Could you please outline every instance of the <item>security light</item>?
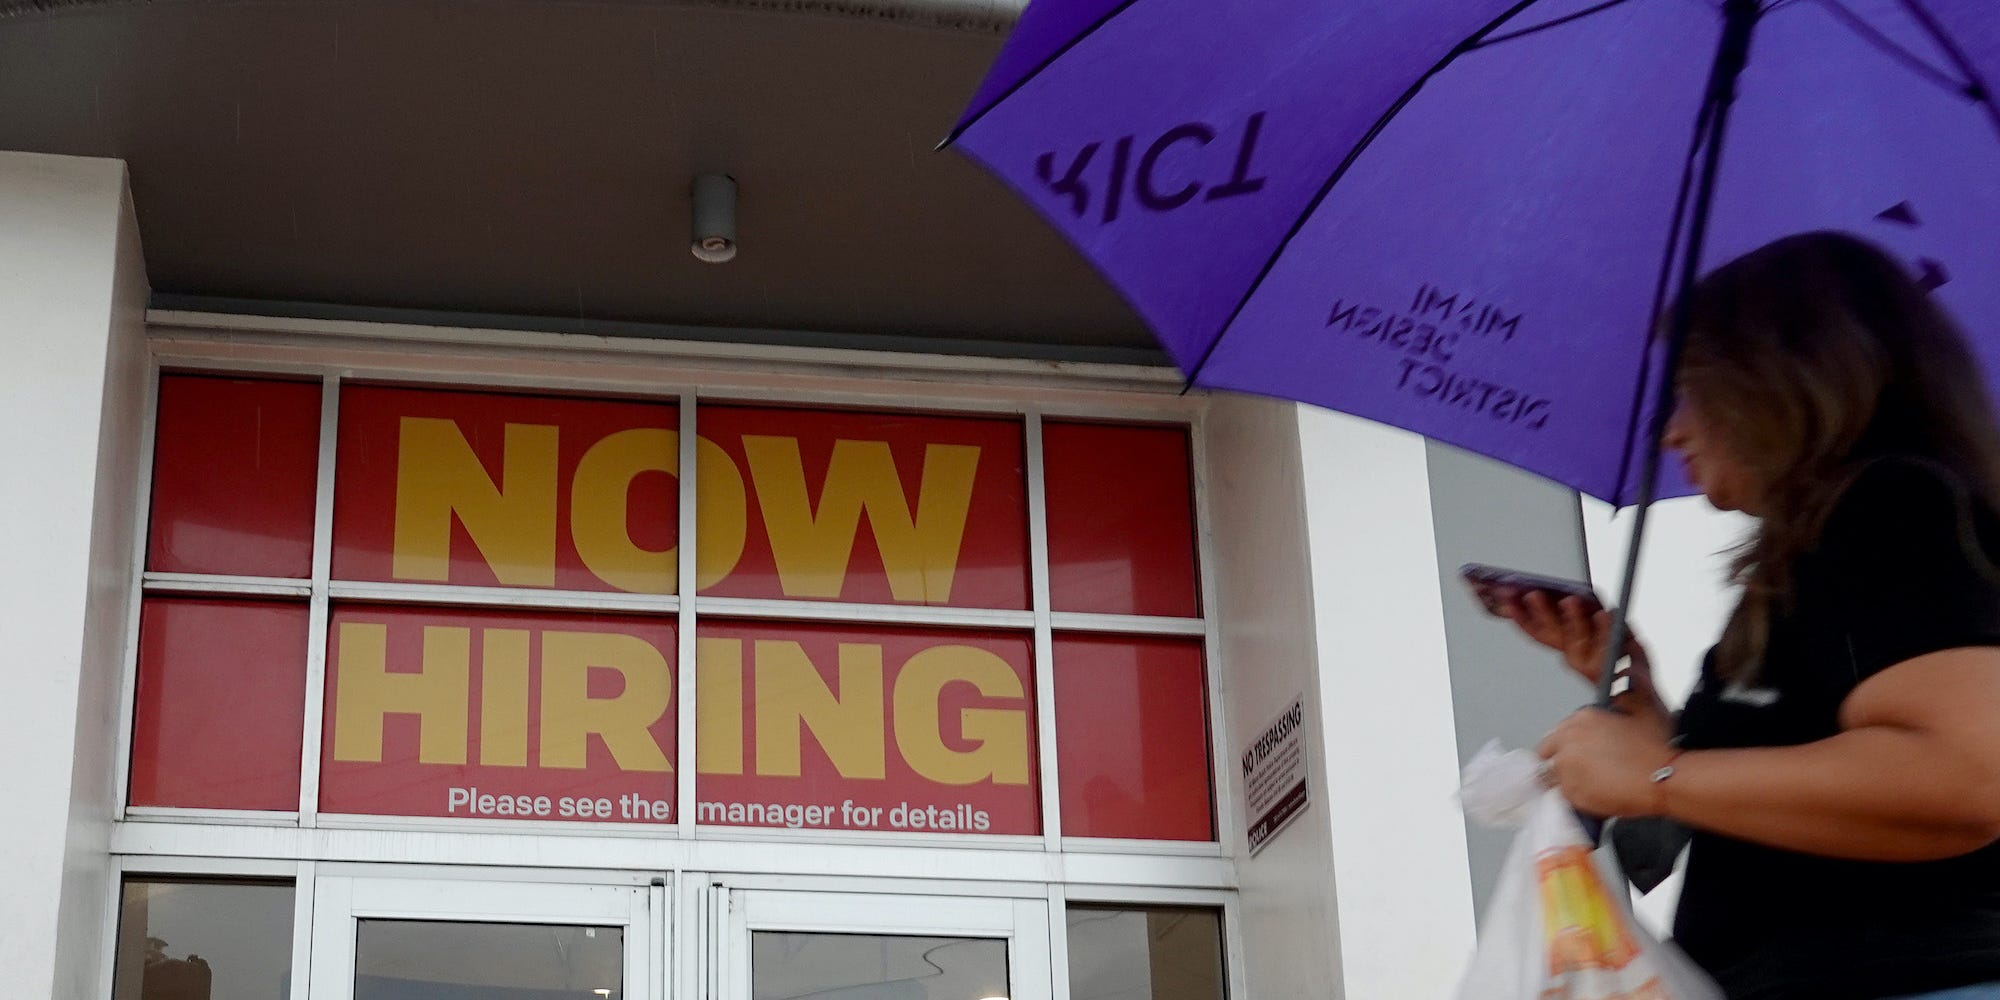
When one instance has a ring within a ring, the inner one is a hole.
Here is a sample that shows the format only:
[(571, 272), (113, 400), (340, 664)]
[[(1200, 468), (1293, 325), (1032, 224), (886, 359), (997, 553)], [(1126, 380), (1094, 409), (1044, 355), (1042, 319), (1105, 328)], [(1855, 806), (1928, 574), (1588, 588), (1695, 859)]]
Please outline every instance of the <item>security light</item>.
[(696, 258), (704, 262), (717, 264), (731, 261), (737, 253), (737, 235), (736, 214), (737, 184), (731, 176), (723, 174), (703, 174), (695, 179), (692, 190), (693, 220), (691, 251)]

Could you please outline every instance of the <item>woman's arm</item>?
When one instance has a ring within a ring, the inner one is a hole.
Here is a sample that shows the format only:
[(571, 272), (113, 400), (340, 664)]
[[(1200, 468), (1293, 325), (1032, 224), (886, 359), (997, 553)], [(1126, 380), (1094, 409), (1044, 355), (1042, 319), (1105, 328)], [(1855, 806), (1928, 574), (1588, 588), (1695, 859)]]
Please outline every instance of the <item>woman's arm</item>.
[(1695, 827), (1762, 844), (1829, 856), (1869, 860), (1916, 861), (1958, 856), (2000, 839), (2000, 648), (1947, 649), (1886, 668), (1851, 692), (1841, 711), (1843, 733), (1797, 747), (1692, 751), (1675, 758), (1673, 776), (1655, 784), (1650, 775), (1674, 754), (1650, 724), (1588, 709), (1568, 719), (1543, 742), (1542, 754), (1553, 762), (1553, 780), (1579, 809), (1602, 815), (1663, 814)]

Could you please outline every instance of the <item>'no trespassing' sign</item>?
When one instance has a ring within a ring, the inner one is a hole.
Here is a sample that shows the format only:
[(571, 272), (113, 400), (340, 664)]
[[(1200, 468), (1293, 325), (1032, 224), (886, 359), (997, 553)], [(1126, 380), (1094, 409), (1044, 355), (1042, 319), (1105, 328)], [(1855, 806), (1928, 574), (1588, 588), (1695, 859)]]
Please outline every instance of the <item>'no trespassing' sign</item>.
[(1290, 707), (1263, 729), (1241, 755), (1241, 785), (1245, 799), (1245, 815), (1248, 822), (1248, 845), (1253, 856), (1309, 805), (1306, 760), (1303, 743), (1303, 697), (1294, 700)]

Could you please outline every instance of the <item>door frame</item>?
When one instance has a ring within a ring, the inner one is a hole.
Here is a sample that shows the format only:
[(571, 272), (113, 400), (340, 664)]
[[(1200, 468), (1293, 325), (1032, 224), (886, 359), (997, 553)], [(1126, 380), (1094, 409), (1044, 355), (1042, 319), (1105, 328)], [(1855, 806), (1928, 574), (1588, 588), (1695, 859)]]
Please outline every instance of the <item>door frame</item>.
[(353, 1000), (358, 922), (365, 919), (429, 920), (468, 923), (548, 924), (617, 927), (623, 931), (624, 1000), (664, 1000), (669, 925), (664, 878), (636, 876), (608, 881), (592, 881), (586, 873), (571, 881), (550, 880), (548, 872), (529, 879), (510, 878), (509, 874), (475, 870), (422, 870), (383, 874), (368, 870), (344, 871), (345, 866), (323, 865), (315, 878), (308, 984), (310, 1000)]

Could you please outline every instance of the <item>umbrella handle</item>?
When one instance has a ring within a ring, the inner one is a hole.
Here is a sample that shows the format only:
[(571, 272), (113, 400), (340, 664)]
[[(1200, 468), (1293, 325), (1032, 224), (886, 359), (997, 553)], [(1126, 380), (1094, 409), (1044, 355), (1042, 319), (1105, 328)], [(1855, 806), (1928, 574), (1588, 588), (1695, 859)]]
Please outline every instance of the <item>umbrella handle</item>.
[[(1748, 61), (1751, 38), (1761, 8), (1757, 0), (1725, 0), (1723, 29), (1689, 154), (1688, 171), (1698, 176), (1691, 213), (1686, 216), (1687, 237), (1678, 275), (1678, 289), (1662, 362), (1661, 387), (1648, 423), (1637, 495), (1633, 500), (1636, 510), (1609, 637), (1598, 679), (1596, 705), (1611, 709), (1616, 670), (1630, 635), (1629, 615), (1634, 600), (1643, 537), (1651, 505), (1656, 496), (1663, 440), (1673, 411), (1672, 382), (1692, 320), (1692, 293), (1699, 273), (1729, 114), (1736, 95), (1737, 81)], [(1673, 278), (1675, 263), (1671, 245), (1663, 263), (1659, 288), (1664, 290)], [(1676, 205), (1676, 238), (1682, 223), (1681, 205)], [(1645, 393), (1647, 376), (1642, 373), (1640, 391)], [(1687, 193), (1684, 175), (1682, 205)]]

